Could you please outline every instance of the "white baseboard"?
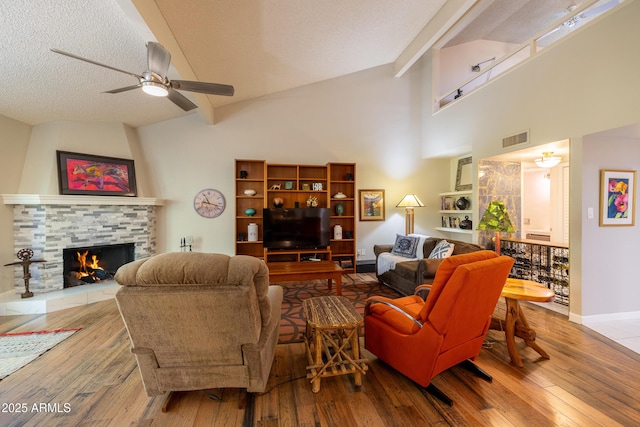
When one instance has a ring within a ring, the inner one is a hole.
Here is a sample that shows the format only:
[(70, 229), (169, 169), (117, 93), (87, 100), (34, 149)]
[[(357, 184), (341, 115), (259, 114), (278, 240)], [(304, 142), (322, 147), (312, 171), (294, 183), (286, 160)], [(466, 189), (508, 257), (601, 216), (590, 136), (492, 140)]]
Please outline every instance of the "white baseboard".
[[(586, 326), (602, 322), (613, 321), (627, 320), (640, 319), (640, 311), (633, 311), (635, 312), (630, 312), (612, 313), (595, 315), (585, 316), (581, 316), (573, 315), (579, 317), (581, 321), (575, 323), (580, 323)], [(570, 320), (572, 320), (570, 315)]]

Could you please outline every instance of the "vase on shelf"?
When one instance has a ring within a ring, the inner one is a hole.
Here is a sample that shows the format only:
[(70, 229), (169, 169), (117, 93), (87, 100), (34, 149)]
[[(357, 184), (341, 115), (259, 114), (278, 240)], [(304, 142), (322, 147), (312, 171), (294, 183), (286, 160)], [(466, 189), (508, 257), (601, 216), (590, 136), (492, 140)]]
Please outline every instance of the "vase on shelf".
[(341, 240), (342, 238), (342, 229), (341, 225), (336, 225), (334, 228), (334, 239), (337, 240)]
[(256, 214), (256, 210), (252, 208), (248, 208), (244, 210), (246, 215), (251, 217), (255, 215)]
[(257, 241), (258, 239), (258, 225), (255, 223), (250, 223), (247, 230), (248, 234), (248, 241)]
[(344, 205), (340, 203), (338, 204), (337, 204), (335, 208), (335, 212), (337, 216), (342, 216), (344, 213)]
[(283, 198), (279, 197), (275, 197), (273, 200), (273, 204), (275, 208), (280, 208), (283, 206), (284, 200)]
[(460, 197), (455, 203), (456, 208), (460, 210), (465, 210), (467, 209), (469, 205), (469, 201), (464, 197)]
[(468, 215), (465, 215), (465, 219), (460, 222), (459, 227), (461, 229), (468, 230), (472, 229), (472, 221), (470, 220)]

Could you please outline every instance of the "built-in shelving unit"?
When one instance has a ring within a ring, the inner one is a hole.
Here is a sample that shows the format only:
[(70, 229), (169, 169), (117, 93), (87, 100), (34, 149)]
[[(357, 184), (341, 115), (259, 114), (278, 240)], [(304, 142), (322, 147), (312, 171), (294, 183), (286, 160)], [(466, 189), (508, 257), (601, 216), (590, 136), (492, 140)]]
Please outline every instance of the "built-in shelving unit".
[[(262, 211), (265, 204), (265, 187), (266, 165), (264, 161), (248, 160), (236, 160), (235, 171), (235, 198), (236, 254), (241, 255), (248, 255), (258, 257), (263, 257), (262, 226)], [(258, 239), (255, 241), (248, 241), (247, 231), (249, 223), (255, 223), (258, 227)], [(244, 190), (252, 190), (256, 192), (253, 196), (246, 195)], [(252, 217), (245, 212), (250, 208), (256, 212)]]
[[(469, 191), (454, 191), (454, 192), (439, 193), (440, 201), (441, 226), (436, 228), (436, 230), (453, 233), (472, 234), (472, 229), (460, 229), (460, 222), (465, 219), (472, 220), (471, 196), (473, 192)], [(456, 201), (463, 197), (468, 201), (468, 205), (466, 209), (461, 210), (456, 208)]]
[[(356, 230), (355, 163), (329, 163), (325, 165), (279, 164), (267, 163), (263, 160), (236, 160), (235, 169), (235, 197), (236, 253), (264, 258), (267, 262), (288, 261), (304, 261), (309, 258), (327, 260), (332, 260), (338, 263), (349, 273), (355, 272), (356, 250)], [(306, 207), (310, 198), (315, 198), (318, 207), (326, 207), (331, 209), (332, 214), (330, 219), (332, 232), (331, 245), (324, 250), (297, 250), (289, 251), (265, 250), (262, 241), (263, 226), (262, 209), (275, 206), (273, 200), (280, 199), (284, 208)], [(248, 241), (248, 225), (254, 222), (258, 228), (258, 237), (256, 241)], [(338, 224), (342, 229), (342, 239), (335, 239), (333, 231)], [(254, 190), (256, 195), (245, 195), (246, 190)], [(252, 209), (256, 212), (251, 216), (247, 214), (247, 209)]]

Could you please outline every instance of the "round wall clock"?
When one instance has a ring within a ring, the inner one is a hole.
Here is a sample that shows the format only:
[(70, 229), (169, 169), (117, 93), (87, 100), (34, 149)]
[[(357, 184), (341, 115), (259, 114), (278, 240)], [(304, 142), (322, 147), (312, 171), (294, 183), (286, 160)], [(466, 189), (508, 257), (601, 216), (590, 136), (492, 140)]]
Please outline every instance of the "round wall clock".
[(226, 204), (224, 196), (220, 191), (213, 189), (204, 189), (197, 193), (194, 199), (194, 208), (197, 213), (203, 217), (208, 218), (215, 218), (221, 215), (225, 208)]

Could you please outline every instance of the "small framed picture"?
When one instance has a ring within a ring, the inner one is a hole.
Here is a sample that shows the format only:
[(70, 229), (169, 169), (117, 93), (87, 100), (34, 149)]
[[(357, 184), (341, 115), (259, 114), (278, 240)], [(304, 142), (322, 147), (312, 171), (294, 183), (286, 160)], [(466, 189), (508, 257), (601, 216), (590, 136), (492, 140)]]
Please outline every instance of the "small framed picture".
[(360, 208), (360, 221), (384, 221), (385, 219), (384, 190), (377, 190), (359, 190)]
[(315, 191), (322, 191), (323, 189), (323, 184), (320, 182), (316, 182), (312, 184), (312, 189)]
[(291, 181), (286, 181), (284, 186), (285, 190), (292, 190), (293, 188), (293, 182)]
[(600, 199), (600, 226), (633, 226), (635, 222), (635, 197), (636, 171), (614, 170), (601, 170)]

